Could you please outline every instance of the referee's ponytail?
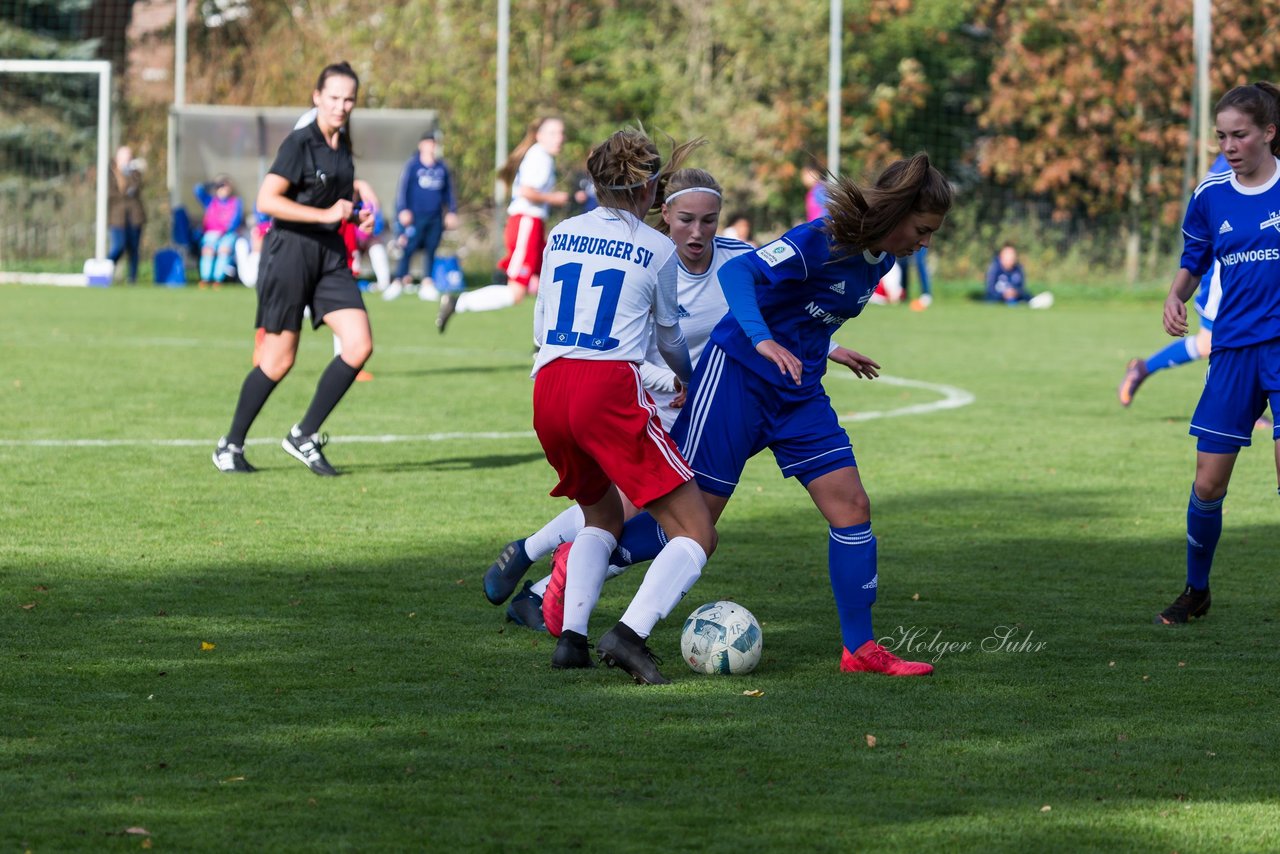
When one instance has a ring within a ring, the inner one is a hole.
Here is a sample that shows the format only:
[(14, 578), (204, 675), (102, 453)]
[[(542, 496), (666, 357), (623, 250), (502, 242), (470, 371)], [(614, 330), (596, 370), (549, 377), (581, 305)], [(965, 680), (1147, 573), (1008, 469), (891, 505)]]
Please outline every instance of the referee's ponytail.
[(1270, 146), (1273, 155), (1280, 155), (1280, 88), (1269, 82), (1262, 81), (1235, 87), (1222, 96), (1215, 106), (1214, 112), (1215, 116), (1227, 109), (1234, 109), (1249, 117), (1258, 128), (1265, 130), (1269, 125), (1276, 128), (1277, 132), (1271, 141)]

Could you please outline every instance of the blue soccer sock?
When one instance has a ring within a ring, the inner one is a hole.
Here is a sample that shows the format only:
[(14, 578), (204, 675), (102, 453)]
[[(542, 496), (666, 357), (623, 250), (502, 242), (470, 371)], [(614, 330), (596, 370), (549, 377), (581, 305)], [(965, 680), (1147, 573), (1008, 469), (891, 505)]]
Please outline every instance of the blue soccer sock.
[(1196, 496), (1194, 486), (1190, 496), (1187, 514), (1187, 584), (1198, 591), (1209, 587), (1209, 576), (1215, 551), (1222, 529), (1222, 506), (1225, 495), (1215, 501), (1207, 502)]
[(1193, 336), (1185, 340), (1181, 339), (1175, 341), (1146, 359), (1146, 367), (1149, 372), (1153, 372), (1198, 360), (1199, 356), (1195, 337)]
[(830, 527), (829, 552), (829, 575), (840, 620), (842, 637), (845, 648), (852, 652), (874, 636), (872, 629), (871, 606), (875, 601), (878, 582), (877, 565), (877, 542), (871, 531), (871, 523), (841, 528)]
[(199, 261), (199, 272), (201, 281), (212, 281), (213, 273), (214, 260), (213, 256), (202, 254)]
[(642, 512), (626, 522), (616, 548), (610, 556), (609, 560), (611, 565), (622, 567), (654, 559), (668, 543), (667, 534), (648, 512)]

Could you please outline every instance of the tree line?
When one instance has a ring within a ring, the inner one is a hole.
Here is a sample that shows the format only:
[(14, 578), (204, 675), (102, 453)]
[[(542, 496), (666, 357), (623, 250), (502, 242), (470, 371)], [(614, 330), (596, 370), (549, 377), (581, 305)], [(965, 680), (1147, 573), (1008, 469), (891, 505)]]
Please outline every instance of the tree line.
[[(1086, 263), (1125, 270), (1130, 280), (1154, 271), (1179, 244), (1178, 219), (1193, 176), (1194, 150), (1188, 131), (1193, 104), (1192, 4), (1137, 0), (844, 0), (841, 172), (870, 176), (889, 159), (923, 149), (957, 183), (961, 205), (949, 229), (974, 266), (984, 263), (995, 235), (1012, 232), (1084, 255)], [(552, 112), (567, 118), (564, 170), (583, 163), (590, 144), (629, 122), (679, 141), (701, 135), (710, 141), (695, 158), (726, 186), (726, 206), (749, 209), (764, 231), (792, 224), (803, 211), (800, 170), (826, 153), (828, 4), (816, 0), (510, 0), (510, 146), (533, 117)], [(362, 76), (362, 108), (433, 108), (441, 112), (448, 156), (467, 204), (478, 209), (492, 197), (497, 3), (457, 0), (244, 2), (229, 16), (225, 0), (191, 23), (187, 94), (190, 103), (279, 105), (307, 103), (318, 68), (338, 58), (349, 60)], [(1214, 99), (1232, 85), (1277, 76), (1277, 0), (1214, 0), (1212, 88)], [(133, 115), (155, 122), (160, 111), (137, 109)]]

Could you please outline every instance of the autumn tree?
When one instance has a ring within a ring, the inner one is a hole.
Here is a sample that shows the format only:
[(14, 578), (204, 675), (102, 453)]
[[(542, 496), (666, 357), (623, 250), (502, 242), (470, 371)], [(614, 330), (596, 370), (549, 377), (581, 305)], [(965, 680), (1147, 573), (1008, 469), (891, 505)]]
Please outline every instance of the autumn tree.
[[(1115, 227), (1125, 247), (1125, 269), (1130, 282), (1138, 278), (1143, 225), (1155, 250), (1161, 228), (1176, 224), (1183, 201), (1194, 71), (1191, 5), (1102, 0), (1088, 5), (1066, 0), (1012, 0), (988, 5), (999, 50), (990, 78), (989, 97), (980, 120), (988, 134), (975, 151), (982, 174), (1027, 194), (1050, 198), (1056, 218), (1088, 217), (1104, 232)], [(1214, 92), (1275, 70), (1277, 0), (1220, 0), (1214, 7)]]

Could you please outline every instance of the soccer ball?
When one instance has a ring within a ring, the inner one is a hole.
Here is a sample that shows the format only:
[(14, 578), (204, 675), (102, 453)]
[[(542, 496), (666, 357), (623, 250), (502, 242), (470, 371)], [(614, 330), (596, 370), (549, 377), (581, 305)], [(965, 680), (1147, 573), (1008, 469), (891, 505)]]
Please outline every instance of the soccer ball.
[(698, 607), (685, 621), (681, 637), (681, 651), (683, 659), (696, 672), (739, 675), (749, 673), (758, 665), (762, 652), (762, 637), (759, 623), (747, 609), (733, 601), (718, 601)]

